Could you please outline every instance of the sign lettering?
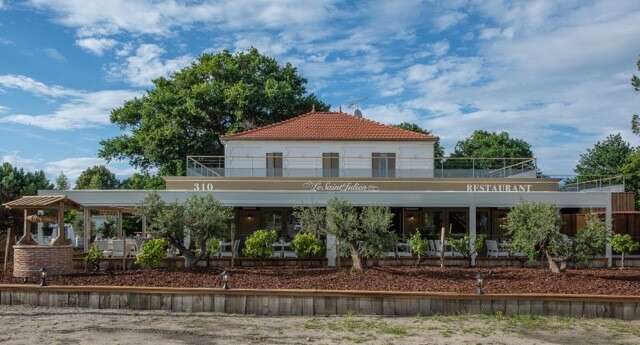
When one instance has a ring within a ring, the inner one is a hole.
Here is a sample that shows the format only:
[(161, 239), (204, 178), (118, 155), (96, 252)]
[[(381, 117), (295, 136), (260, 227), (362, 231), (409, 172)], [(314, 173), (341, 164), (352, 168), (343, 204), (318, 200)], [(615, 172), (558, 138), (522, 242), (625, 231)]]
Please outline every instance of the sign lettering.
[(361, 184), (357, 182), (333, 183), (329, 182), (312, 182), (311, 181), (303, 183), (303, 189), (313, 191), (322, 191), (345, 192), (375, 191), (379, 190), (379, 186), (371, 185)]
[(531, 192), (532, 186), (531, 184), (467, 184), (466, 188), (467, 192)]

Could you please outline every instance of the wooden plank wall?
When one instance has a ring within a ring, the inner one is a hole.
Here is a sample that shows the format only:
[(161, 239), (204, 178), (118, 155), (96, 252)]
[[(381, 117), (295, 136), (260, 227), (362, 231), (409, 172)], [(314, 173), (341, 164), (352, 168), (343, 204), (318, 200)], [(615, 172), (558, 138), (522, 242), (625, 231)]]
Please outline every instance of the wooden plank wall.
[(557, 295), (553, 296), (545, 296), (455, 295), (399, 294), (387, 293), (380, 294), (361, 292), (324, 294), (308, 292), (277, 291), (256, 293), (252, 291), (236, 291), (232, 293), (221, 290), (178, 293), (157, 291), (140, 292), (128, 291), (80, 291), (72, 289), (66, 291), (58, 287), (54, 290), (49, 291), (45, 288), (19, 288), (3, 289), (0, 285), (0, 305), (28, 305), (50, 307), (65, 307), (103, 309), (162, 310), (174, 312), (212, 312), (236, 314), (283, 316), (342, 315), (349, 314), (403, 316), (455, 315), (463, 313), (475, 314), (486, 313), (490, 314), (501, 313), (508, 315), (552, 315), (595, 318), (600, 317), (626, 319), (640, 319), (640, 298), (584, 296), (583, 298)]
[(635, 211), (635, 192), (620, 192), (618, 193), (612, 193), (612, 208), (613, 212), (630, 211)]

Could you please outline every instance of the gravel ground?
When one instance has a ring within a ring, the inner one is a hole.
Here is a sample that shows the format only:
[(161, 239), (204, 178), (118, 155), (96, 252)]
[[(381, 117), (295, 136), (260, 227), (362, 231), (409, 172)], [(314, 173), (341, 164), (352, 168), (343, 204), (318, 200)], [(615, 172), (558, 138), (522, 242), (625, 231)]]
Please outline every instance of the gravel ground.
[[(483, 269), (450, 267), (443, 269), (432, 267), (373, 267), (360, 274), (352, 274), (348, 270), (320, 269), (269, 268), (255, 269), (231, 269), (230, 284), (232, 288), (279, 289), (377, 290), (382, 291), (416, 291), (474, 293), (476, 281), (475, 276), (478, 271), (485, 273), (485, 292), (490, 293), (559, 293), (582, 294), (638, 295), (640, 291), (640, 269), (591, 269), (569, 270), (564, 274), (553, 274), (546, 270), (529, 268), (505, 268)], [(118, 271), (110, 273), (80, 273), (68, 276), (50, 278), (50, 285), (104, 285), (127, 286), (184, 287), (221, 287), (219, 270), (200, 270), (188, 271), (156, 269), (158, 270), (142, 270)], [(0, 276), (0, 282), (8, 283), (12, 282), (19, 283), (20, 279)]]
[(38, 308), (22, 306), (0, 306), (0, 344), (7, 344), (185, 344), (606, 344), (640, 344), (640, 321), (627, 321), (598, 319), (592, 320), (567, 318), (522, 316), (514, 317), (477, 315), (472, 316), (393, 318), (353, 316), (337, 317), (260, 317), (203, 313), (195, 314), (157, 312), (139, 312), (79, 309)]

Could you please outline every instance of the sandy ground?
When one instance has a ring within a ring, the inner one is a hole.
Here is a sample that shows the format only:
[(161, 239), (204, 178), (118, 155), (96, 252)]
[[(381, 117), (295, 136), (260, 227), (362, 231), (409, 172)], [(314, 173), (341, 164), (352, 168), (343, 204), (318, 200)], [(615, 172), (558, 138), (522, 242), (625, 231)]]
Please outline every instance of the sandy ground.
[(354, 316), (336, 317), (262, 317), (216, 314), (192, 314), (157, 312), (139, 312), (107, 310), (38, 308), (18, 306), (0, 306), (0, 344), (7, 344), (358, 344), (640, 344), (640, 321), (598, 320), (530, 316), (510, 317), (495, 315), (436, 317), (392, 318)]

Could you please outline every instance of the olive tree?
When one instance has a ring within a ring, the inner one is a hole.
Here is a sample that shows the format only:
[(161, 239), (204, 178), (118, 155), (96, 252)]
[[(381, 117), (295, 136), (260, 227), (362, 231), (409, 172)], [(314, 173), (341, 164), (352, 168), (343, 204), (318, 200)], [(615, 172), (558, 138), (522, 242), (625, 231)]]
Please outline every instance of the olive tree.
[(571, 251), (570, 244), (560, 232), (561, 219), (558, 211), (553, 205), (541, 202), (522, 202), (511, 209), (507, 215), (505, 227), (512, 240), (512, 248), (517, 251), (525, 253), (531, 261), (542, 255), (546, 258), (550, 269), (554, 273), (560, 273), (566, 269), (566, 261), (569, 256)]
[(359, 242), (362, 238), (361, 234), (358, 228), (358, 218), (357, 213), (353, 206), (346, 200), (338, 198), (333, 198), (328, 201), (326, 213), (327, 213), (327, 229), (328, 233), (334, 235), (339, 243), (343, 243), (347, 246), (352, 259), (352, 269), (356, 271), (362, 271), (363, 267), (359, 249)]
[(383, 256), (385, 252), (394, 247), (397, 237), (395, 233), (389, 230), (393, 219), (393, 215), (388, 207), (373, 206), (364, 207), (359, 217), (360, 222), (359, 227), (359, 232), (361, 237), (359, 250), (361, 255), (364, 259), (371, 258), (379, 258)]
[[(152, 192), (146, 197), (142, 206), (139, 211), (139, 215), (144, 215), (148, 223), (147, 229), (154, 237), (166, 239), (172, 246), (176, 248), (184, 258), (186, 267), (192, 267), (205, 257), (207, 252), (207, 241), (211, 238), (219, 238), (225, 236), (229, 226), (229, 222), (232, 217), (232, 209), (223, 206), (211, 195), (200, 196), (196, 195), (189, 197), (183, 205), (176, 202), (168, 203), (162, 200), (158, 193)], [(187, 245), (185, 240), (188, 233), (191, 240)]]
[(606, 225), (596, 214), (588, 214), (586, 220), (586, 225), (577, 232), (576, 237), (575, 255), (578, 262), (585, 263), (594, 256), (604, 252), (609, 237)]
[(640, 248), (640, 244), (638, 242), (634, 241), (632, 237), (628, 234), (615, 234), (611, 239), (612, 250), (621, 254), (621, 268), (624, 268), (624, 261), (625, 255), (630, 253)]
[(319, 236), (326, 233), (327, 225), (327, 214), (326, 209), (319, 207), (296, 207), (293, 212), (295, 217), (300, 222), (303, 231), (309, 232)]

